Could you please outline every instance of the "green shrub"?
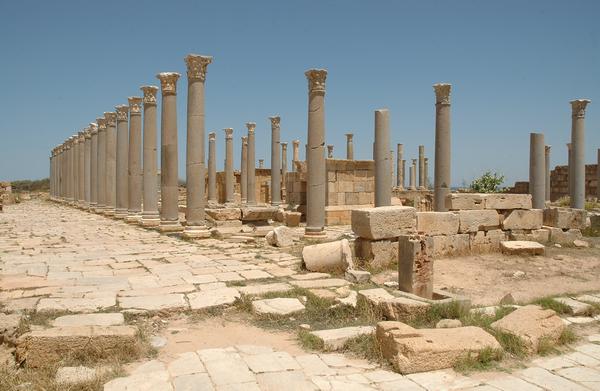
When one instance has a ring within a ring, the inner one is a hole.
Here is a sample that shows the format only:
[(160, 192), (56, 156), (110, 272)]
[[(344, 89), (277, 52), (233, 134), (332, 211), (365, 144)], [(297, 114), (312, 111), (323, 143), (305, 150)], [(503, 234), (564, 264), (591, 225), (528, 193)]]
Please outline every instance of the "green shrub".
[(494, 172), (486, 171), (482, 176), (474, 180), (470, 185), (470, 190), (474, 192), (481, 193), (493, 193), (500, 192), (500, 186), (504, 181), (505, 177)]

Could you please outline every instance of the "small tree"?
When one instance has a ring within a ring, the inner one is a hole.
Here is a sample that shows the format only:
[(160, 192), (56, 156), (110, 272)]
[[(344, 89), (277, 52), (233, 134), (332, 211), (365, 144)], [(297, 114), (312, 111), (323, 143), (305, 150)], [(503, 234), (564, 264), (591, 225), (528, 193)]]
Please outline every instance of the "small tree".
[(476, 179), (470, 184), (470, 188), (473, 192), (482, 193), (491, 193), (500, 192), (499, 186), (504, 182), (504, 176), (490, 171), (486, 171), (482, 176)]

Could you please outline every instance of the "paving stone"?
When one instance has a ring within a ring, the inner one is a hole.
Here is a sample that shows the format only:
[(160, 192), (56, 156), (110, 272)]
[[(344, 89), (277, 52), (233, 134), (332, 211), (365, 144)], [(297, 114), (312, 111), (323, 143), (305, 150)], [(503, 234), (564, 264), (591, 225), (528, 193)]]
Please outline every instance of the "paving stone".
[(310, 382), (302, 372), (298, 371), (286, 371), (282, 372), (263, 373), (257, 375), (257, 380), (261, 390), (264, 391), (279, 391), (283, 390), (290, 391), (303, 391), (318, 390), (314, 383)]
[(215, 390), (207, 373), (196, 373), (194, 374), (183, 375), (173, 378), (172, 383), (175, 391), (211, 391)]
[(574, 347), (574, 349), (589, 356), (598, 360), (600, 360), (600, 345), (596, 344), (586, 344), (584, 345), (579, 345)]
[(199, 356), (194, 352), (188, 352), (179, 354), (179, 358), (170, 362), (168, 365), (168, 370), (172, 378), (183, 375), (188, 375), (198, 373), (206, 372), (204, 366), (200, 360)]
[(554, 300), (565, 305), (569, 307), (574, 315), (580, 315), (585, 313), (593, 307), (590, 304), (584, 303), (573, 299), (569, 297), (555, 297)]
[(593, 389), (600, 389), (600, 371), (591, 368), (585, 367), (572, 367), (558, 370), (556, 373), (563, 377), (564, 377), (573, 381), (581, 383)]
[(111, 326), (124, 324), (124, 317), (122, 313), (97, 313), (95, 314), (67, 315), (59, 317), (52, 321), (52, 325), (56, 327), (67, 326)]
[(588, 389), (564, 378), (553, 374), (544, 368), (532, 367), (521, 371), (517, 372), (517, 376), (518, 376), (529, 382), (551, 391), (583, 391)]
[(252, 372), (257, 373), (276, 372), (302, 369), (293, 357), (286, 352), (271, 352), (252, 355), (247, 355), (243, 357), (244, 360)]
[(278, 292), (286, 292), (294, 289), (290, 284), (284, 283), (272, 283), (270, 284), (251, 285), (240, 287), (238, 288), (239, 292), (246, 295), (262, 295), (267, 293)]
[(403, 378), (394, 381), (386, 382), (381, 383), (377, 384), (378, 388), (382, 391), (421, 391), (426, 390), (413, 381), (407, 378)]
[(564, 356), (556, 356), (558, 357), (543, 358), (539, 358), (532, 361), (532, 365), (546, 369), (552, 371), (559, 369), (576, 366), (577, 364), (573, 361), (568, 359)]
[(104, 391), (121, 391), (125, 390), (146, 391), (173, 391), (173, 387), (169, 381), (169, 376), (167, 371), (155, 371), (153, 372), (148, 372), (140, 374), (136, 374), (126, 377), (117, 378), (110, 381), (104, 385)]
[(302, 368), (303, 372), (310, 376), (317, 375), (332, 375), (336, 373), (336, 371), (328, 366), (317, 354), (308, 354), (304, 355), (296, 356), (295, 358)]
[(253, 301), (252, 304), (253, 309), (256, 313), (261, 314), (285, 315), (292, 314), (298, 312), (304, 311), (305, 307), (297, 298), (275, 298), (273, 299), (266, 299)]
[(188, 306), (183, 294), (168, 294), (164, 295), (139, 296), (129, 297), (119, 297), (119, 307), (126, 309), (139, 309), (152, 311), (165, 310), (186, 309)]
[(374, 326), (357, 326), (355, 327), (348, 327), (335, 329), (321, 330), (311, 332), (309, 333), (322, 341), (326, 350), (338, 350), (343, 348), (345, 343), (350, 339), (367, 334), (372, 334), (376, 331)]
[(234, 303), (236, 299), (240, 297), (240, 294), (238, 290), (234, 288), (218, 288), (220, 289), (209, 290), (201, 292), (188, 294), (187, 296), (192, 310), (199, 310), (225, 305), (230, 305)]
[(313, 280), (318, 279), (329, 278), (330, 274), (326, 273), (314, 272), (308, 272), (310, 273), (300, 274), (295, 274), (291, 276), (292, 279), (297, 280)]
[(306, 280), (295, 281), (291, 281), (292, 284), (301, 288), (308, 288), (306, 289), (315, 288), (327, 288), (345, 286), (351, 284), (347, 281), (342, 279), (334, 278), (328, 279)]
[(83, 313), (96, 312), (116, 306), (116, 300), (114, 295), (109, 297), (104, 297), (92, 299), (78, 298), (42, 298), (37, 305), (36, 310), (39, 312), (72, 312), (76, 313), (79, 312)]
[(542, 391), (542, 388), (541, 388), (515, 376), (506, 374), (506, 375), (495, 376), (494, 378), (487, 380), (487, 384), (489, 384), (500, 390), (505, 391)]
[(410, 374), (405, 377), (409, 379), (427, 390), (433, 391), (442, 390), (454, 390), (477, 386), (479, 382), (459, 374), (452, 370), (448, 369), (438, 371)]
[(240, 273), (239, 274), (246, 279), (250, 280), (255, 279), (265, 279), (272, 278), (273, 276), (266, 272), (261, 270), (242, 270), (238, 272)]
[(219, 388), (224, 385), (244, 383), (251, 383), (256, 381), (254, 374), (249, 369), (243, 360), (234, 356), (228, 355), (220, 359), (207, 361), (203, 360), (208, 373), (215, 385)]

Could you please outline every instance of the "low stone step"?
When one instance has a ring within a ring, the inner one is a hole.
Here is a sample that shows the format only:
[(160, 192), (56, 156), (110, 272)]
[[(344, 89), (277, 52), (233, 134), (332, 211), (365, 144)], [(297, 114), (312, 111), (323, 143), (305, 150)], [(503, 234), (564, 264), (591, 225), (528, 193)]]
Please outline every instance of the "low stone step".
[(94, 314), (89, 314), (69, 315), (58, 317), (51, 323), (55, 327), (91, 326), (109, 326), (124, 325), (124, 317), (122, 313), (96, 313)]
[(502, 253), (510, 255), (544, 255), (545, 251), (545, 246), (539, 243), (530, 241), (501, 241), (500, 245)]
[(266, 299), (253, 301), (252, 304), (253, 309), (257, 314), (268, 315), (266, 314), (275, 315), (287, 315), (303, 311), (305, 310), (305, 306), (296, 298), (276, 298), (272, 299)]
[(128, 347), (133, 347), (137, 342), (136, 334), (137, 328), (130, 326), (79, 326), (75, 327), (56, 327), (29, 332), (18, 338), (16, 353), (19, 362), (24, 362), (27, 367), (42, 367), (51, 365), (67, 357), (74, 355), (85, 354), (91, 349), (99, 359), (109, 357)]
[(311, 332), (311, 334), (323, 341), (324, 348), (328, 350), (337, 350), (342, 349), (347, 341), (356, 337), (367, 334), (372, 334), (376, 331), (374, 326), (357, 326), (355, 327), (348, 327), (335, 329), (321, 330)]

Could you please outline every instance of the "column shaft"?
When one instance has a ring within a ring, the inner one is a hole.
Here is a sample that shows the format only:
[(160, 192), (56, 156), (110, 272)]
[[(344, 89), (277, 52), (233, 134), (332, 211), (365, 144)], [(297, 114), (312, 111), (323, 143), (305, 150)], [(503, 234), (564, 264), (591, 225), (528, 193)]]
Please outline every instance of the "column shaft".
[(235, 202), (234, 193), (234, 181), (233, 158), (233, 129), (231, 128), (224, 129), (225, 133), (226, 154), (225, 165), (225, 203), (231, 203)]
[(282, 147), (281, 153), (282, 159), (281, 164), (282, 188), (282, 192), (285, 198), (285, 202), (287, 202), (287, 174), (288, 170), (287, 147), (287, 143), (281, 143), (281, 149)]
[(551, 179), (550, 172), (551, 174), (550, 152), (551, 146), (547, 145), (545, 147), (545, 199), (546, 201), (550, 201), (551, 195)]
[(354, 160), (353, 140), (353, 134), (351, 133), (347, 133), (349, 134), (346, 134), (347, 141), (346, 150), (346, 159), (349, 160)]
[(534, 209), (543, 209), (545, 201), (545, 168), (544, 145), (544, 135), (540, 133), (530, 133), (530, 157), (529, 180), (529, 192), (532, 196), (532, 205)]
[(84, 206), (88, 209), (91, 203), (91, 128), (85, 132), (84, 139), (84, 202)]
[(97, 163), (97, 211), (102, 213), (106, 206), (106, 120), (103, 118), (97, 118), (98, 128)]
[(216, 189), (216, 134), (212, 131), (209, 135), (209, 146), (208, 169), (208, 201), (213, 203), (217, 202)]
[(91, 138), (90, 159), (90, 204), (92, 211), (98, 204), (98, 129), (96, 124), (92, 124)]
[(424, 146), (419, 144), (418, 149), (418, 165), (419, 169), (418, 182), (419, 189), (424, 189), (425, 187), (425, 172), (424, 161), (425, 157)]
[(296, 172), (296, 166), (295, 162), (300, 161), (299, 158), (299, 149), (300, 141), (298, 140), (294, 140), (293, 143), (293, 150), (292, 167), (292, 171), (295, 172)]
[(247, 202), (247, 166), (248, 162), (247, 155), (247, 149), (248, 145), (247, 140), (247, 136), (242, 136), (241, 139), (242, 143), (241, 152), (240, 175), (240, 189), (241, 203), (243, 204)]
[(275, 116), (270, 118), (271, 122), (271, 203), (273, 206), (277, 206), (281, 204), (281, 166), (280, 143), (280, 116)]
[(128, 155), (129, 151), (128, 116), (129, 106), (125, 105), (116, 106), (117, 116), (117, 143), (116, 166), (116, 206), (115, 217), (120, 218), (125, 218), (127, 214), (129, 202), (128, 187), (128, 170), (129, 160)]
[(445, 203), (446, 196), (451, 193), (451, 133), (450, 110), (450, 100), (451, 84), (435, 84), (434, 88), (436, 96), (435, 149), (434, 188), (434, 211), (447, 211)]
[(255, 171), (256, 167), (255, 144), (255, 123), (250, 122), (246, 124), (248, 131), (248, 151), (247, 174), (247, 205), (256, 205), (256, 175)]
[(571, 134), (572, 154), (572, 167), (573, 177), (571, 199), (571, 208), (584, 209), (585, 205), (585, 111), (587, 104), (591, 101), (584, 99), (579, 99), (571, 102), (572, 108), (572, 130)]
[(403, 170), (402, 164), (403, 158), (403, 144), (397, 144), (397, 154), (396, 159), (397, 157), (396, 178), (396, 185), (401, 191), (404, 187), (404, 183)]
[(117, 180), (116, 161), (117, 144), (116, 123), (116, 113), (112, 112), (108, 113), (104, 113), (107, 125), (106, 128), (106, 177), (106, 209), (104, 212), (105, 215), (114, 215), (116, 207), (116, 184)]
[(138, 221), (141, 215), (142, 207), (142, 188), (143, 184), (142, 161), (142, 119), (141, 115), (142, 97), (128, 97), (130, 118), (129, 122), (128, 181), (128, 215), (129, 221), (133, 222)]
[(144, 95), (143, 100), (143, 207), (141, 224), (144, 226), (154, 226), (159, 224), (158, 199), (157, 142), (157, 111), (156, 96), (158, 88), (154, 86), (143, 86), (141, 89)]
[(389, 112), (387, 109), (375, 110), (374, 133), (374, 152), (375, 174), (375, 207), (391, 205), (391, 182), (389, 144)]

